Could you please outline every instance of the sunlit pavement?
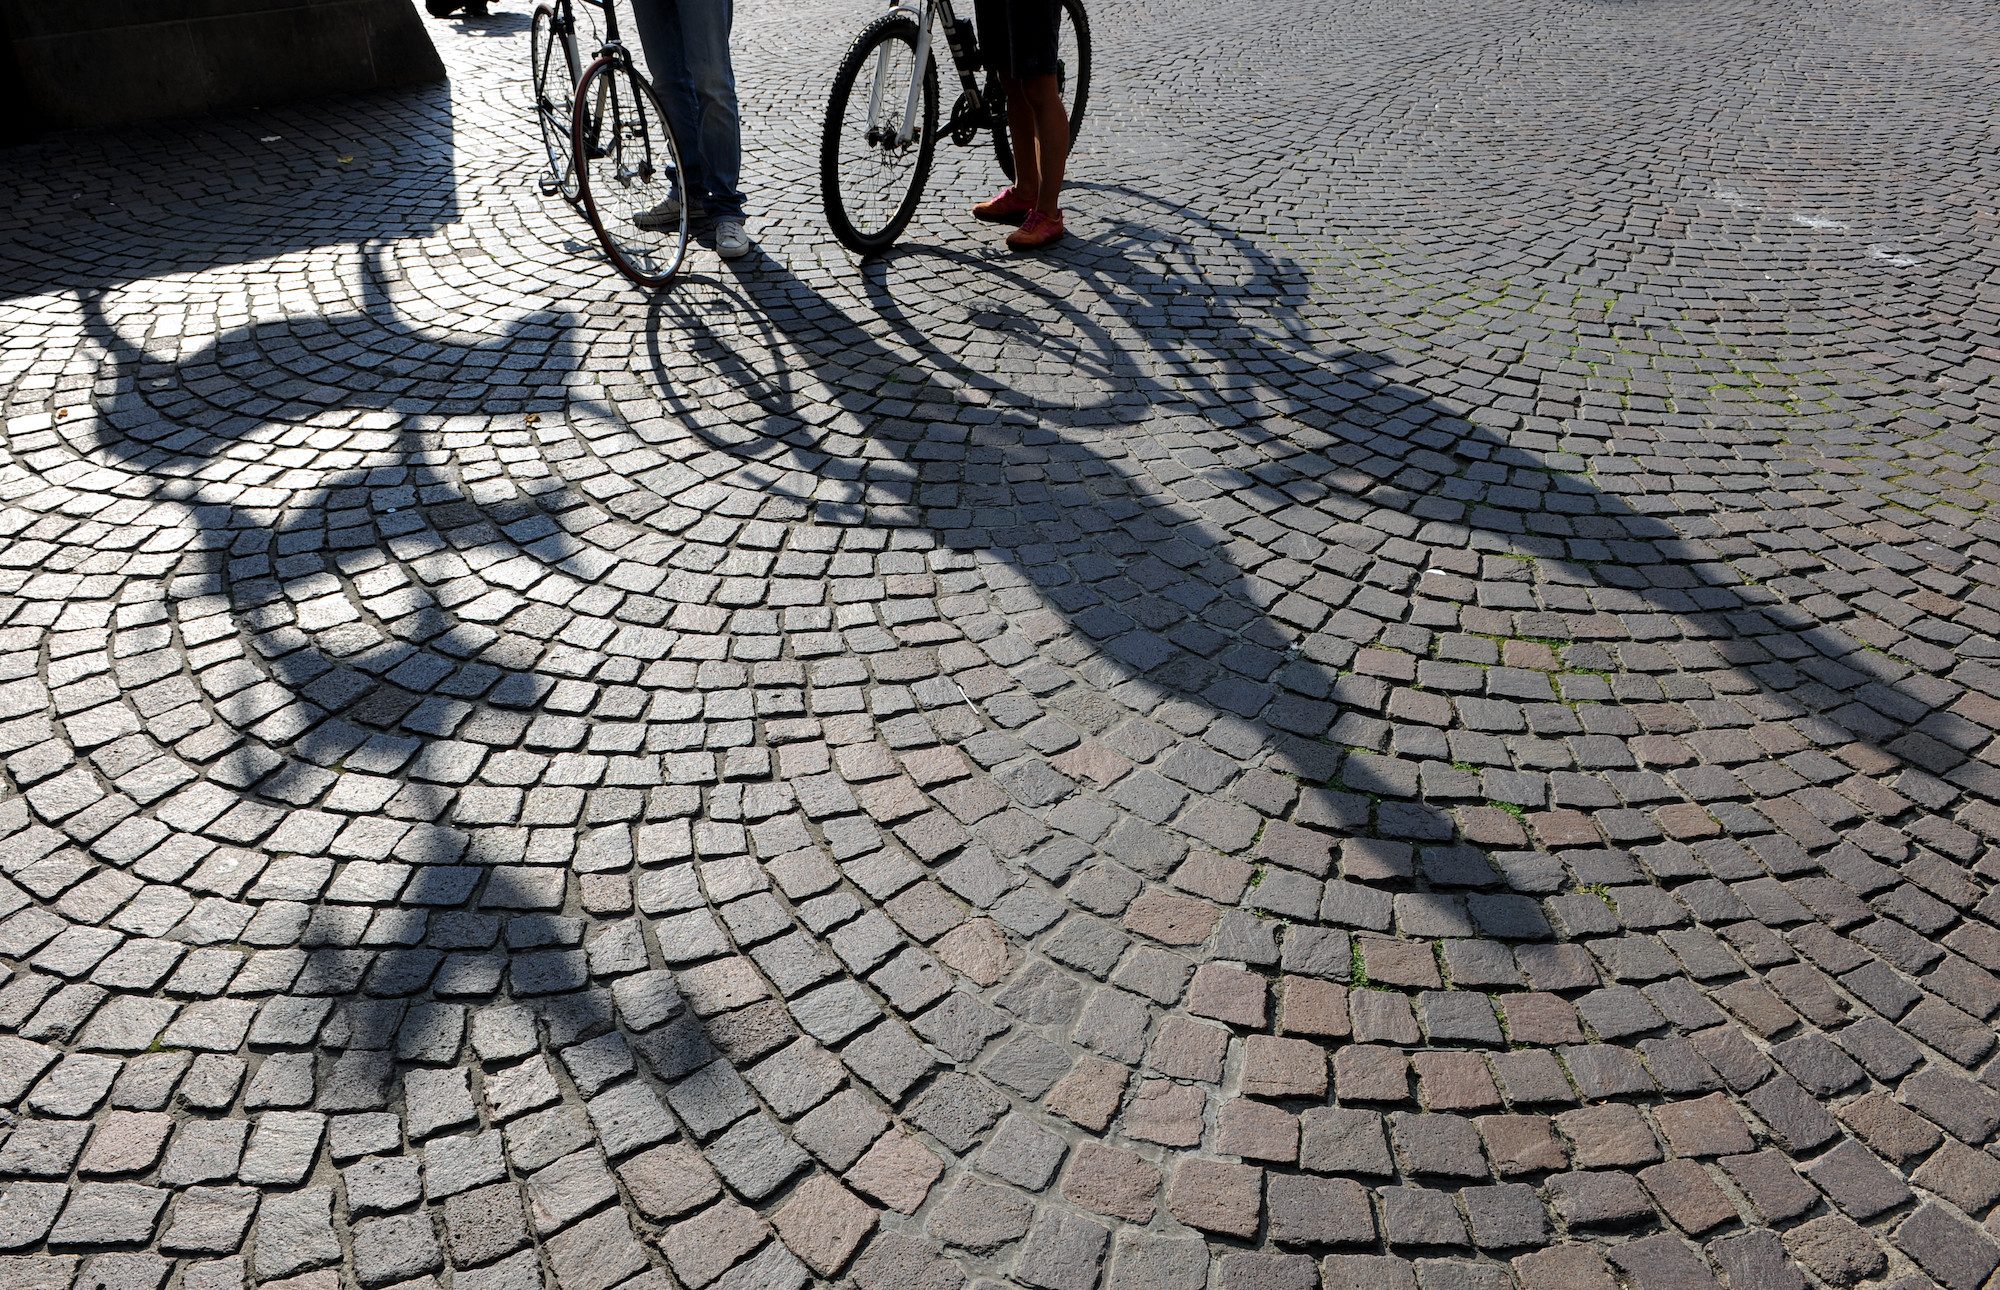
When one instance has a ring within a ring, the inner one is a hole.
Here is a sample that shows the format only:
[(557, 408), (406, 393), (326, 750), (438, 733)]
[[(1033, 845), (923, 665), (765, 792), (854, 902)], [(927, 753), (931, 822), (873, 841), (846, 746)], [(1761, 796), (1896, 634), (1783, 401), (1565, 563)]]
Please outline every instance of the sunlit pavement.
[(873, 5), (745, 0), (737, 35), (755, 252), (647, 298), (608, 269), (580, 216), (536, 191), (525, 12), (431, 26), (455, 80), (434, 90), (52, 141), (0, 155), (0, 609), (0, 1250), (7, 1290), (644, 1288), (1432, 1290), (1984, 1285), (1997, 1262), (2000, 989), (2000, 617), (1990, 438), (2000, 410), (1999, 166), (1989, 140), (2000, 17), (1970, 4), (1095, 2), (1096, 74), (1059, 249), (1023, 259), (963, 212), (998, 186), (985, 145), (942, 149), (921, 216), (892, 256), (862, 268), (827, 237), (817, 195), (818, 125), (835, 62)]

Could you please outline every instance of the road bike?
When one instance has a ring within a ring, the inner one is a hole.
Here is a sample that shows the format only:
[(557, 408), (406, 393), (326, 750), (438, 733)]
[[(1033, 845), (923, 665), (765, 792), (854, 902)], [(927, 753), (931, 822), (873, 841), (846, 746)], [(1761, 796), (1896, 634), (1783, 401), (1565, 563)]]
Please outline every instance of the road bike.
[[(671, 279), (685, 260), (689, 229), (680, 183), (683, 170), (677, 143), (657, 95), (620, 39), (614, 0), (546, 0), (534, 10), (531, 39), (532, 90), (548, 168), (539, 181), (544, 196), (559, 194), (584, 213), (612, 265), (636, 285), (653, 290)], [(582, 65), (579, 53), (579, 8), (603, 11), (603, 37), (589, 66)]]
[[(1012, 178), (1013, 161), (1004, 96), (996, 76), (978, 77), (984, 66), (972, 21), (956, 16), (951, 0), (892, 0), (891, 9), (865, 28), (846, 53), (835, 76), (824, 123), (821, 150), (821, 190), (828, 221), (839, 241), (862, 255), (879, 253), (894, 243), (910, 222), (929, 176), (938, 137), (944, 136), (961, 146), (970, 145), (982, 129), (991, 130), (995, 156), (1003, 172)], [(1090, 32), (1082, 0), (1059, 0), (1058, 81), (1074, 144), (1087, 105), (1091, 68)], [(940, 128), (933, 31), (941, 31), (962, 89), (948, 118)]]

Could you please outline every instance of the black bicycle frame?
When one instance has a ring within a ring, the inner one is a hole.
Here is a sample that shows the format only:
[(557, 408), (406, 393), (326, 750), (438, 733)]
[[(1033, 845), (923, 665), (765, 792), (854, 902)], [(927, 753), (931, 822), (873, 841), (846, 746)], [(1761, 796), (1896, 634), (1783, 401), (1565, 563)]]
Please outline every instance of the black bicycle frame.
[(577, 56), (579, 68), (586, 65), (581, 52), (573, 44), (576, 27), (574, 4), (580, 3), (599, 8), (605, 14), (605, 33), (593, 57), (615, 50), (625, 53), (618, 29), (615, 4), (610, 0), (553, 0), (552, 28), (569, 40), (571, 52)]
[(938, 12), (946, 43), (964, 92), (940, 133), (961, 142), (968, 141), (960, 136), (983, 125), (997, 129), (1003, 125), (1004, 106), (996, 92), (990, 101), (978, 84), (977, 73), (982, 69), (983, 61), (973, 22), (957, 18), (950, 0), (928, 0)]

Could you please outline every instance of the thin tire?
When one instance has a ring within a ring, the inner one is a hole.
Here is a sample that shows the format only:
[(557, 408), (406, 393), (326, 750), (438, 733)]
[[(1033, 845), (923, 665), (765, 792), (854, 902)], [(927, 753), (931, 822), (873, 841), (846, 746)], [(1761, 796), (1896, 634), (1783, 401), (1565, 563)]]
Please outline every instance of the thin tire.
[[(840, 64), (832, 88), (823, 129), (821, 156), (821, 194), (830, 226), (840, 242), (862, 255), (876, 254), (893, 244), (910, 222), (927, 181), (936, 145), (938, 96), (935, 61), (927, 59), (920, 75), (921, 123), (909, 139), (900, 142), (911, 77), (916, 76), (917, 25), (907, 15), (889, 14), (877, 19), (857, 37)], [(876, 106), (874, 125), (870, 125), (870, 103)], [(858, 103), (853, 95), (858, 85), (862, 90)]]
[[(1092, 55), (1090, 26), (1082, 0), (1060, 0), (1058, 19), (1058, 66), (1059, 88), (1067, 109), (1070, 143), (1073, 148), (1079, 136), (1087, 107), (1091, 83)], [(1015, 176), (1013, 152), (1003, 105), (992, 129), (995, 156), (1001, 170), (1011, 180)], [(989, 103), (1002, 104), (997, 80), (989, 78), (987, 89)]]
[(613, 266), (636, 285), (650, 290), (666, 285), (684, 262), (688, 237), (687, 211), (684, 201), (674, 221), (660, 227), (639, 222), (670, 197), (680, 197), (681, 158), (667, 117), (649, 83), (624, 59), (604, 55), (591, 64), (578, 87), (572, 125), (572, 150), (579, 179), (580, 204)]
[(531, 41), (531, 90), (549, 169), (548, 176), (564, 199), (574, 206), (578, 202), (580, 182), (574, 161), (572, 130), (575, 88), (580, 77), (573, 46), (557, 29), (554, 7), (542, 3), (533, 13)]

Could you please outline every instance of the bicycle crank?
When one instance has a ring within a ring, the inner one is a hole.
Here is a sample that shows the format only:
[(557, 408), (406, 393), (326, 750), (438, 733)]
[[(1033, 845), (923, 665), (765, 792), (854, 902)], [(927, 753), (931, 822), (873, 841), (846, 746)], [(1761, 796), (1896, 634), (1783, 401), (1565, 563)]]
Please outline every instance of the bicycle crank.
[(949, 136), (955, 145), (966, 146), (971, 144), (983, 122), (985, 109), (975, 96), (963, 91), (951, 110)]

